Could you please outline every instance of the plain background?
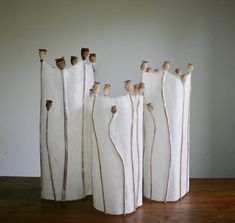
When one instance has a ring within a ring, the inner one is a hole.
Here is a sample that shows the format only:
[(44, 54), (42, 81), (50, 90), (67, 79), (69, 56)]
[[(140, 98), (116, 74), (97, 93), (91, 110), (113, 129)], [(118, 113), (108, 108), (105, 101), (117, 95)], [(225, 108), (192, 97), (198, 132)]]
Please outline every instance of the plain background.
[(235, 104), (234, 100), (235, 92), (235, 49), (234, 45), (235, 37), (235, 0), (114, 0), (87, 1), (69, 0), (39, 0), (0, 0), (0, 25), (1, 29), (0, 40), (0, 176), (40, 176), (39, 159), (39, 97), (40, 93), (38, 48), (45, 48), (49, 50), (49, 61), (53, 64), (53, 59), (62, 56), (68, 58), (72, 55), (80, 55), (80, 47), (89, 47), (92, 51), (97, 53), (97, 61), (98, 79), (103, 83), (111, 83), (113, 95), (124, 94), (123, 81), (130, 78), (134, 82), (141, 80), (139, 66), (142, 59), (148, 59), (152, 67), (160, 67), (164, 60), (171, 60), (171, 72), (178, 66), (184, 69), (189, 61), (195, 64), (192, 80), (191, 150), (191, 177), (198, 178), (218, 178), (235, 176)]

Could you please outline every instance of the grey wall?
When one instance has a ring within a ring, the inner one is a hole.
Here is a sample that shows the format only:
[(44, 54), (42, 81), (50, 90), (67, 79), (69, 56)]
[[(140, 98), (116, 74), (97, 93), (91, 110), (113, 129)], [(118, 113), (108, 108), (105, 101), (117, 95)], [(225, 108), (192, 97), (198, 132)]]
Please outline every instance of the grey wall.
[(234, 101), (235, 91), (235, 65), (234, 61), (235, 55), (234, 41), (235, 37), (235, 1), (224, 0), (218, 1), (210, 0), (135, 0), (131, 1), (125, 0), (88, 1), (66, 0), (47, 1), (25, 0), (18, 1), (8, 0), (0, 0), (0, 25), (1, 29), (0, 40), (0, 175), (11, 176), (39, 176), (39, 137), (38, 128), (39, 106), (39, 65), (37, 49), (43, 47), (48, 48), (50, 61), (59, 56), (79, 55), (80, 47), (89, 47), (98, 54), (98, 79), (112, 84), (112, 94), (117, 95), (123, 93), (123, 80), (131, 79), (135, 82), (140, 80), (139, 64), (142, 59), (148, 59), (152, 66), (159, 67), (163, 60), (172, 60), (172, 72), (177, 65), (184, 68), (187, 62), (194, 62), (196, 68), (193, 74), (192, 116), (191, 131), (191, 177), (235, 177), (235, 145), (234, 141), (235, 119), (235, 105)]

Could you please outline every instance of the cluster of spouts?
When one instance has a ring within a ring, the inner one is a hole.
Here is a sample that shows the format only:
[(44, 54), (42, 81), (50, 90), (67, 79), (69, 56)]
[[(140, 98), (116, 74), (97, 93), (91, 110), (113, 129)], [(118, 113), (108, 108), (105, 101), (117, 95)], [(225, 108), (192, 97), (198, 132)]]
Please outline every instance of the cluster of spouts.
[[(136, 84), (132, 84), (131, 80), (126, 80), (124, 85), (124, 89), (129, 93), (127, 94), (131, 94), (134, 92), (135, 95), (143, 95), (145, 87), (143, 83)], [(94, 53), (89, 53), (89, 48), (82, 48), (81, 51), (81, 56), (82, 60), (87, 60), (88, 56), (90, 61), (93, 65), (96, 61), (96, 54)], [(148, 62), (147, 60), (143, 60), (140, 66), (141, 71), (143, 72), (150, 73), (154, 73), (159, 72), (159, 68), (152, 68), (148, 66)], [(98, 94), (100, 90), (100, 82), (94, 82), (93, 86), (90, 90), (90, 96), (93, 96)], [(65, 57), (61, 57), (56, 59), (55, 60), (57, 67), (61, 70), (62, 70), (66, 67)], [(176, 68), (175, 70), (175, 74), (181, 79), (183, 83), (186, 82), (188, 76), (187, 74), (183, 74), (180, 68)], [(39, 49), (39, 54), (40, 60), (41, 62), (47, 58), (47, 50), (45, 49)], [(107, 96), (110, 92), (111, 85), (109, 84), (105, 84), (103, 90), (103, 96)], [(164, 61), (163, 65), (162, 63), (162, 68), (164, 72), (168, 71), (170, 67), (170, 61)], [(76, 56), (71, 56), (70, 60), (71, 64), (71, 65), (75, 65), (78, 61), (78, 57)], [(191, 62), (187, 65), (187, 69), (190, 74), (194, 70), (194, 66)], [(146, 104), (148, 111), (152, 112), (153, 108), (153, 107), (151, 103), (147, 103), (149, 104)], [(117, 106), (114, 106), (116, 109), (113, 110), (118, 111), (116, 107)], [(113, 111), (111, 108), (112, 112), (113, 114)]]
[[(124, 81), (124, 89), (128, 92), (126, 93), (130, 94), (134, 93), (134, 95), (143, 95), (144, 93), (145, 88), (145, 84), (141, 82), (137, 84), (132, 84), (131, 80), (128, 80)], [(100, 90), (100, 82), (94, 82), (93, 86), (90, 90), (90, 96), (97, 96)], [(105, 84), (103, 90), (103, 95), (107, 97), (110, 92), (111, 85), (109, 84)], [(115, 104), (111, 109), (112, 114), (115, 114), (117, 112), (117, 108)]]
[[(96, 54), (94, 53), (88, 53), (90, 52), (89, 48), (81, 48), (81, 57), (83, 61), (87, 60), (89, 57), (89, 60), (93, 65), (96, 61)], [(56, 65), (60, 70), (64, 70), (66, 66), (65, 57), (55, 58)], [(45, 60), (47, 57), (47, 49), (39, 49), (39, 54), (40, 60), (41, 62)], [(71, 55), (70, 60), (71, 65), (74, 65), (78, 63), (78, 57), (76, 56), (72, 56)]]
[[(140, 66), (141, 71), (147, 73), (155, 73), (159, 72), (159, 69), (157, 68), (155, 69), (148, 66), (148, 62), (147, 60), (143, 60)], [(183, 83), (185, 83), (188, 77), (188, 74), (183, 74), (180, 68), (176, 68), (175, 70), (175, 74), (180, 78)], [(164, 63), (162, 65), (163, 72), (168, 72), (168, 71), (170, 67), (170, 61), (164, 61)], [(188, 63), (187, 68), (189, 74), (191, 74), (194, 69), (194, 64), (190, 63)], [(147, 103), (146, 105), (149, 112), (151, 112), (153, 111), (153, 107), (151, 103)]]
[[(143, 60), (140, 66), (141, 71), (143, 72), (150, 73), (154, 73), (159, 72), (159, 69), (157, 68), (155, 69), (148, 66), (148, 62), (147, 60)], [(175, 74), (180, 77), (183, 82), (185, 82), (187, 79), (187, 74), (183, 74), (180, 68), (176, 68), (175, 70)], [(162, 66), (163, 71), (167, 72), (169, 70), (170, 66), (170, 61), (164, 61), (163, 65)], [(194, 67), (195, 66), (191, 63), (190, 62), (187, 66), (187, 69), (190, 74), (193, 71)]]
[[(145, 87), (144, 83), (141, 82), (138, 84), (133, 85), (131, 81), (132, 80), (127, 80), (125, 81), (124, 82), (124, 88), (128, 93), (129, 94), (134, 92), (135, 95), (143, 95)], [(94, 82), (93, 86), (90, 90), (90, 96), (93, 96), (98, 94), (100, 90), (100, 82)], [(107, 97), (110, 92), (111, 85), (109, 84), (105, 84), (103, 90), (103, 95)]]

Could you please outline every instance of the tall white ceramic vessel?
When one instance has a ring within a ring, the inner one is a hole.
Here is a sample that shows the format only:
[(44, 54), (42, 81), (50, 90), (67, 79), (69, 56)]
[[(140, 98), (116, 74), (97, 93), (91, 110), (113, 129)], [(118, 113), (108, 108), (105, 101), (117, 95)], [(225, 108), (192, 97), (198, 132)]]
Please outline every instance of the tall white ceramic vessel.
[[(93, 114), (94, 126), (94, 132), (95, 136), (93, 142), (92, 175), (93, 183), (93, 204), (95, 208), (103, 212), (116, 215), (123, 214), (127, 214), (133, 212), (138, 207), (142, 205), (142, 162), (141, 162), (143, 154), (142, 123), (143, 125), (143, 95), (131, 96), (133, 101), (134, 115), (132, 112), (132, 107), (129, 95), (113, 98), (106, 96), (96, 96), (95, 99)], [(112, 114), (111, 109), (115, 104), (117, 110), (116, 114)], [(90, 100), (94, 100), (93, 96)], [(137, 119), (138, 121), (138, 129), (137, 126)], [(132, 122), (133, 124), (133, 132), (132, 129)]]
[[(144, 112), (145, 140), (144, 175), (144, 196), (155, 201), (177, 201), (189, 191), (189, 111), (190, 103), (191, 81), (191, 73), (189, 73), (185, 82), (178, 76), (162, 70), (156, 73), (143, 73), (143, 81), (145, 84), (145, 91), (144, 104), (151, 103), (153, 107), (153, 111), (149, 112), (145, 106)], [(155, 127), (157, 131), (153, 131)]]
[[(92, 193), (91, 178), (91, 154), (92, 142), (91, 138), (92, 134), (91, 117), (91, 105), (87, 102), (89, 94), (89, 90), (92, 86), (94, 81), (92, 64), (87, 62), (83, 66), (83, 60), (67, 69), (61, 71), (51, 66), (45, 61), (43, 61), (42, 72), (42, 92), (43, 90), (42, 104), (45, 104), (46, 100), (53, 100), (53, 106), (50, 111), (50, 117), (48, 125), (48, 147), (50, 151), (51, 163), (51, 168), (53, 175), (55, 192), (57, 201), (63, 201), (62, 191), (63, 189), (63, 181), (65, 180), (66, 184), (65, 200), (77, 200), (83, 198), (84, 196)], [(43, 199), (54, 200), (51, 182), (50, 178), (49, 165), (46, 147), (46, 107), (44, 106), (42, 110), (41, 122), (42, 128), (40, 140), (41, 140), (42, 150), (42, 192), (41, 196)], [(65, 145), (64, 106), (66, 104), (67, 128), (67, 152), (68, 150), (67, 178), (63, 179), (64, 173), (65, 151)], [(82, 134), (82, 115), (83, 105), (84, 107), (84, 134)], [(82, 137), (84, 137), (84, 153), (82, 157)], [(84, 67), (85, 67), (86, 82), (83, 84)], [(83, 183), (82, 170), (82, 162), (84, 165), (84, 181)], [(86, 94), (84, 96), (85, 99), (83, 104), (83, 87)], [(63, 73), (63, 78), (62, 80), (61, 73)]]

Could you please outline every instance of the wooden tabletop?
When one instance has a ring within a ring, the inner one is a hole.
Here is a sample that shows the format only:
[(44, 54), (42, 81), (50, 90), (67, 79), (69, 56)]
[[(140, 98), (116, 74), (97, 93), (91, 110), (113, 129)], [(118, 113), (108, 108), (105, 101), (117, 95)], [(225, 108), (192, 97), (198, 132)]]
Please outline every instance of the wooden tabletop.
[(191, 179), (190, 183), (191, 187), (190, 193), (179, 202), (164, 204), (166, 203), (155, 202), (145, 199), (142, 207), (138, 208), (135, 213), (124, 216), (119, 216), (105, 215), (101, 212), (95, 210), (92, 206), (92, 197), (90, 196), (83, 200), (71, 202), (60, 203), (56, 203), (52, 201), (44, 201), (40, 199), (40, 178), (10, 177), (0, 177), (0, 223), (16, 223), (20, 222), (25, 223), (37, 223), (39, 222), (48, 223), (54, 222), (59, 223), (107, 223), (163, 223), (173, 222), (182, 223), (231, 223), (235, 223), (235, 179)]

